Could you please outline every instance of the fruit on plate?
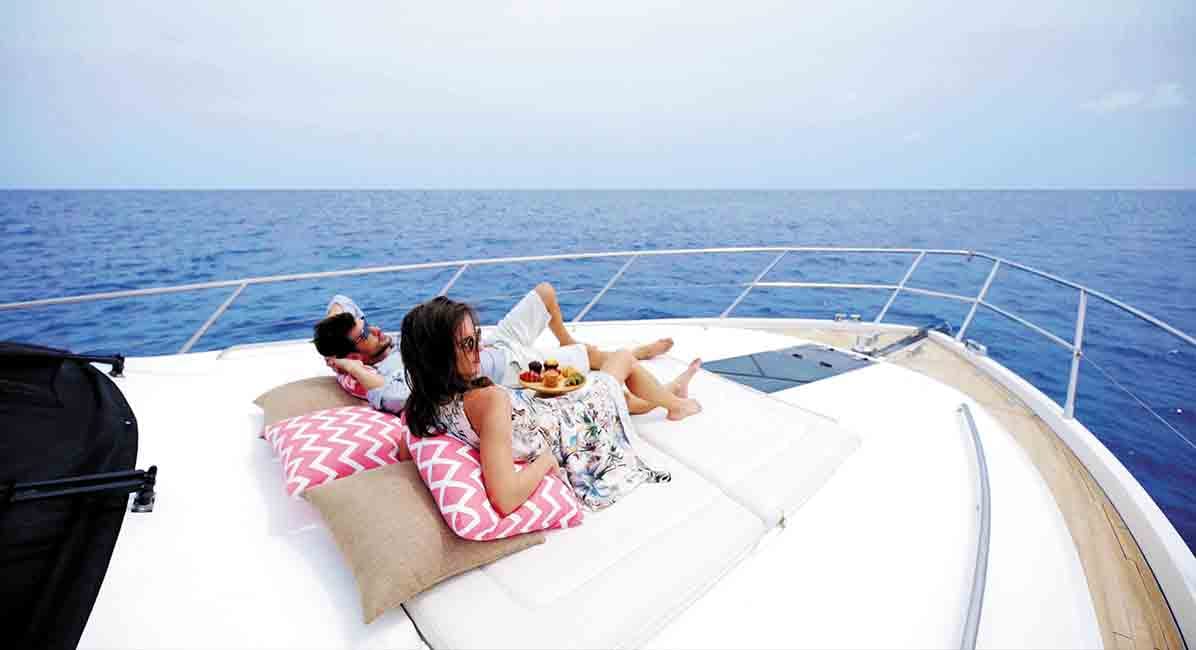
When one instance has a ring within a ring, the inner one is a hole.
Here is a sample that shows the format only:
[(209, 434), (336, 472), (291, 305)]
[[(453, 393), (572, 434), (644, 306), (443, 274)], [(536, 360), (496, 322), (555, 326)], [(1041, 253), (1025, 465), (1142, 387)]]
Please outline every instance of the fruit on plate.
[(549, 358), (544, 361), (543, 368), (545, 371), (550, 370), (557, 370), (559, 367), (558, 361), (553, 358)]
[(537, 372), (530, 370), (520, 373), (519, 378), (523, 381), (530, 383), (537, 383), (541, 381), (541, 375)]
[(542, 381), (545, 387), (550, 388), (556, 388), (560, 383), (562, 378), (560, 373), (554, 369), (546, 369), (542, 375)]
[(543, 369), (542, 364), (537, 360), (532, 360), (528, 365), (529, 371), (539, 374)]
[(577, 375), (581, 374), (578, 369), (570, 365), (566, 365), (560, 369), (562, 375), (567, 378)]
[(585, 380), (584, 376), (579, 373), (566, 376), (565, 383), (565, 387), (578, 386), (583, 384)]

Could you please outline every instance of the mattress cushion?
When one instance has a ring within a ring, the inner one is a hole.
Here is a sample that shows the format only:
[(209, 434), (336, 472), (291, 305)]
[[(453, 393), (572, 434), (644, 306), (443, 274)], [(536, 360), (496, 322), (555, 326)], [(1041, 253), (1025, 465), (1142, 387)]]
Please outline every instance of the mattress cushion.
[(548, 533), (547, 543), (448, 580), (407, 602), (406, 608), (431, 646), (461, 648), (539, 648), (632, 647), (642, 644), (736, 564), (762, 537), (766, 529), (759, 517), (726, 496), (717, 486), (642, 441), (636, 448), (648, 463), (672, 473), (672, 482), (642, 486), (609, 509), (587, 515), (585, 526)]
[[(703, 412), (684, 421), (682, 428), (666, 419), (662, 408), (634, 418), (638, 435), (692, 469), (759, 516), (770, 527), (781, 522), (786, 514), (791, 514), (815, 494), (834, 472), (860, 445), (860, 437), (824, 416), (790, 404), (712, 373), (701, 371), (692, 380), (688, 393), (702, 404)], [(676, 359), (663, 357), (644, 363), (662, 382), (675, 376), (686, 367)]]

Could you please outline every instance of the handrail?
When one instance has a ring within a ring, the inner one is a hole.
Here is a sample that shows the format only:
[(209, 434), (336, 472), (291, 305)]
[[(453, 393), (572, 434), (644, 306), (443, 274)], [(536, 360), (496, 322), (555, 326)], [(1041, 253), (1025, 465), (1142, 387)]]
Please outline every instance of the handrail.
[[(875, 322), (880, 323), (897, 297), (902, 292), (970, 303), (970, 311), (955, 338), (962, 340), (978, 308), (983, 307), (1015, 322), (1067, 350), (1073, 356), (1064, 411), (1065, 418), (1074, 418), (1075, 391), (1079, 376), (1078, 365), (1083, 358), (1083, 331), (1088, 295), (1100, 299), (1196, 347), (1196, 338), (1153, 316), (1102, 293), (1041, 270), (986, 253), (973, 250), (812, 246), (741, 246), (726, 247), (594, 252), (470, 259), (357, 268), (344, 270), (263, 276), (150, 288), (103, 292), (16, 302), (0, 303), (0, 311), (233, 287), (234, 291), (180, 349), (179, 353), (188, 352), (245, 289), (253, 285), (456, 267), (456, 272), (439, 293), (444, 295), (468, 269), (475, 266), (567, 260), (630, 258), (573, 320), (580, 321), (605, 294), (619, 281), (633, 261), (642, 257), (712, 254), (777, 253), (771, 263), (750, 282), (742, 283), (744, 290), (720, 315), (725, 318), (751, 290), (758, 288), (802, 288), (884, 290), (892, 292)], [(1069, 342), (1024, 318), (986, 301), (985, 297), (999, 270), (1005, 267), (1014, 268), (1078, 290), (1080, 299), (1074, 342)], [(898, 284), (772, 281), (762, 279), (789, 253), (882, 254), (901, 254), (918, 256)], [(993, 261), (993, 266), (980, 292), (972, 297), (906, 285), (918, 265), (928, 255), (977, 257)]]
[(973, 418), (966, 403), (961, 403), (958, 409), (974, 449), (977, 466), (977, 474), (979, 498), (978, 510), (979, 524), (975, 562), (968, 606), (962, 633), (960, 646), (961, 650), (975, 650), (986, 583), (991, 534), (991, 495), (988, 469), (984, 449)]

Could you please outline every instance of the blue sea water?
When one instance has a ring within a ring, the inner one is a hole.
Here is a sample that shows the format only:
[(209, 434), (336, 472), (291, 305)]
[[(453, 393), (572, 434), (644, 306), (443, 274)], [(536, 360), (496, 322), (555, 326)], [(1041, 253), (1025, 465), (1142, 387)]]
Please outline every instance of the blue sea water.
[[(454, 259), (611, 250), (766, 245), (955, 248), (988, 252), (1065, 277), (1129, 303), (1190, 334), (1196, 334), (1196, 247), (1196, 192), (1075, 191), (541, 191), (232, 191), (0, 191), (0, 302), (278, 274)], [(1159, 503), (1191, 548), (1196, 542), (1196, 348), (1096, 299), (1088, 302), (1076, 415), (1115, 453)], [(176, 351), (231, 292), (217, 290), (0, 313), (0, 337), (89, 352), (167, 354)], [(375, 322), (396, 324), (408, 308), (435, 293), (454, 273), (442, 270), (266, 285), (248, 288), (194, 349), (217, 349), (236, 343), (305, 337), (332, 292), (348, 292), (366, 307)], [(773, 257), (770, 253), (639, 259), (586, 319), (717, 316)], [(581, 309), (619, 268), (624, 260), (589, 260), (546, 265), (474, 267), (454, 285), (452, 296), (476, 302), (486, 320), (493, 321), (537, 279), (556, 283), (567, 318)], [(1071, 358), (1067, 351), (997, 314), (982, 309), (967, 332), (996, 358), (1063, 404)], [(1075, 291), (1007, 266), (998, 273), (987, 299), (1069, 341), (1074, 336), (1078, 297)], [(874, 318), (889, 292), (821, 289), (757, 289), (736, 309), (735, 315), (830, 317), (839, 311)], [(764, 279), (896, 284), (912, 261), (911, 255), (839, 254), (791, 254)], [(992, 266), (985, 258), (926, 258), (910, 281), (910, 285), (968, 295), (978, 292)], [(920, 325), (944, 321), (958, 329), (967, 313), (966, 304), (902, 294), (885, 320)], [(1159, 414), (1156, 419), (1126, 389)]]

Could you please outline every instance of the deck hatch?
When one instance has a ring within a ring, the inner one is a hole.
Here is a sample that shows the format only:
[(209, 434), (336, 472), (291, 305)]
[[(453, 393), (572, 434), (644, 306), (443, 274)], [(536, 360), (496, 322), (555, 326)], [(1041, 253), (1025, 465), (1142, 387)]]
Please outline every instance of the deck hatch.
[(776, 392), (836, 375), (869, 365), (871, 361), (853, 356), (822, 345), (807, 344), (788, 348), (705, 362), (703, 368), (729, 379), (768, 393)]

